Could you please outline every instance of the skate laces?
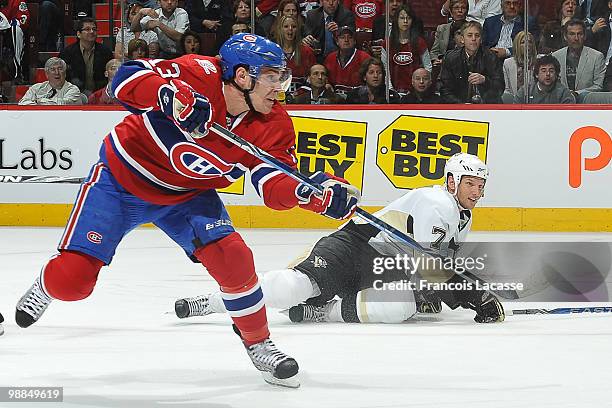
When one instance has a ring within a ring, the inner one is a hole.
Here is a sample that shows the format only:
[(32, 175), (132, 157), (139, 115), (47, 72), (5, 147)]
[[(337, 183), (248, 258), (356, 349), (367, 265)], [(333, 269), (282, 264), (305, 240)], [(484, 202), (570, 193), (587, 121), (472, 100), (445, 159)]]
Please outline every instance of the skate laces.
[(303, 321), (324, 322), (326, 315), (326, 310), (324, 306), (319, 307), (311, 305), (303, 305)]
[(189, 309), (189, 316), (201, 316), (205, 315), (210, 314), (209, 305), (209, 299), (207, 295), (202, 295), (192, 298), (186, 298), (185, 301), (187, 302)]
[(276, 348), (275, 344), (269, 339), (267, 339), (262, 342), (252, 345), (247, 348), (248, 353), (255, 366), (260, 370), (273, 372), (276, 367), (283, 361), (289, 358), (291, 358)]
[(40, 285), (40, 281), (37, 279), (33, 286), (30, 289), (24, 296), (20, 305), (21, 309), (34, 317), (34, 318), (38, 318), (46, 308), (52, 300), (49, 296), (45, 294)]

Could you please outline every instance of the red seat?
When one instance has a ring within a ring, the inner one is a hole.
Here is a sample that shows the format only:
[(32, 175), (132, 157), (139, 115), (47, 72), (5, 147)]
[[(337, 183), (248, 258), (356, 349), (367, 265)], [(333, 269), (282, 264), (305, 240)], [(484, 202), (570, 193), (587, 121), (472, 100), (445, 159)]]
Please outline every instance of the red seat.
[(47, 79), (44, 68), (36, 68), (34, 75), (34, 83), (40, 83), (46, 81)]
[(15, 102), (19, 102), (23, 97), (29, 88), (29, 85), (17, 85), (15, 88)]

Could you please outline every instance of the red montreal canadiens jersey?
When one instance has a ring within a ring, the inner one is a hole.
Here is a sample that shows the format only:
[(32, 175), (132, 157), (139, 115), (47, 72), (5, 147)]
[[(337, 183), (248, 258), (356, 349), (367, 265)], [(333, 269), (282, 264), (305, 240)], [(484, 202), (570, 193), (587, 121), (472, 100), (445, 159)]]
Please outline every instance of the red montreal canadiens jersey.
[[(120, 67), (113, 81), (113, 91), (118, 100), (132, 113), (114, 128), (104, 141), (103, 154), (112, 173), (122, 186), (141, 199), (157, 204), (167, 205), (183, 202), (205, 190), (227, 187), (249, 170), (254, 187), (267, 206), (276, 209), (287, 209), (296, 206), (298, 202), (295, 192), (297, 182), (229, 142), (211, 131), (204, 138), (196, 139), (181, 129), (159, 109), (158, 88), (173, 79), (184, 81), (208, 98), (213, 110), (212, 121), (226, 126), (226, 106), (222, 88), (221, 69), (217, 59), (191, 54), (172, 60), (141, 60), (129, 61)], [(266, 115), (250, 111), (234, 121), (232, 131), (268, 152), (283, 162), (295, 168), (296, 159), (294, 155), (295, 135), (291, 119), (277, 102), (270, 113)]]
[(359, 69), (364, 61), (370, 58), (370, 54), (356, 48), (344, 67), (341, 66), (338, 60), (338, 51), (334, 51), (327, 56), (324, 62), (325, 67), (328, 69), (329, 75), (329, 81), (333, 86), (341, 85), (347, 87), (357, 87), (363, 84), (363, 80), (359, 75)]
[(367, 29), (372, 30), (375, 18), (384, 13), (384, 4), (382, 0), (344, 0), (343, 3), (345, 8), (351, 11), (355, 16), (355, 24), (357, 29), (362, 30)]
[(412, 75), (415, 70), (422, 67), (422, 56), (427, 49), (427, 45), (425, 41), (422, 37), (419, 37), (417, 42), (418, 46), (418, 50), (414, 50), (411, 43), (401, 44), (398, 50), (393, 48), (390, 57), (390, 69), (391, 81), (395, 90), (401, 92), (405, 92), (412, 89)]

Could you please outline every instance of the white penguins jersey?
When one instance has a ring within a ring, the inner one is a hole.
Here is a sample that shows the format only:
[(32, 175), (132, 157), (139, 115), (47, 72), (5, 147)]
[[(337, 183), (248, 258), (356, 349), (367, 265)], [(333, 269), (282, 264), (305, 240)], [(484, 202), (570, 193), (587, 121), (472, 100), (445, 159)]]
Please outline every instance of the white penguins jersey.
[[(412, 190), (375, 213), (375, 215), (399, 230), (409, 235), (424, 247), (434, 249), (441, 255), (445, 257), (454, 257), (459, 247), (460, 243), (464, 242), (471, 228), (471, 211), (462, 209), (454, 197), (442, 186), (432, 186)], [(368, 242), (384, 255), (393, 255), (407, 252), (406, 247), (402, 248), (388, 243), (398, 244), (396, 240), (385, 233), (380, 232)], [(361, 224), (366, 222), (355, 218), (354, 223)]]

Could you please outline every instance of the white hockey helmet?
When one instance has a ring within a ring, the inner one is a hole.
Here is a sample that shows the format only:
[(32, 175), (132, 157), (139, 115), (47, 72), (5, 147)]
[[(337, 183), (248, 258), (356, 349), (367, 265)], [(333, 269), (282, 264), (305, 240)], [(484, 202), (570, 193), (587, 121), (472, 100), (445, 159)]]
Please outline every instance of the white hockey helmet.
[(459, 184), (461, 180), (462, 176), (472, 176), (484, 179), (485, 183), (489, 176), (489, 171), (487, 165), (476, 156), (468, 153), (456, 153), (447, 160), (444, 171), (445, 179), (445, 185), (448, 190), (448, 187), (446, 182), (448, 178), (449, 172), (452, 176), (455, 183), (455, 191), (453, 195), (456, 195)]

